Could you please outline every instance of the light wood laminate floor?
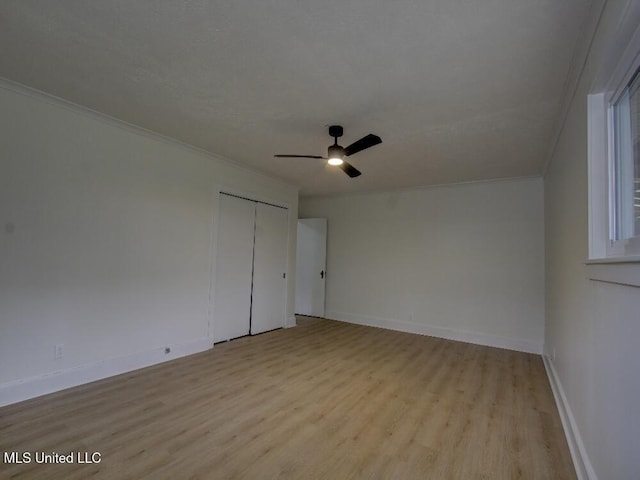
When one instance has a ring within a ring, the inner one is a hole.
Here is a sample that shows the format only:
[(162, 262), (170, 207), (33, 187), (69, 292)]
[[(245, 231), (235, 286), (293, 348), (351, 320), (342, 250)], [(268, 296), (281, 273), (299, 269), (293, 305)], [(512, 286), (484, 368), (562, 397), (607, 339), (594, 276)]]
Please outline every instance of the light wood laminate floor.
[(325, 320), (305, 320), (297, 327), (216, 345), (213, 350), (0, 409), (0, 450), (24, 452), (101, 452), (100, 464), (0, 464), (0, 478), (74, 479), (97, 478), (120, 479), (221, 479), (226, 478), (249, 479), (495, 479), (575, 479), (566, 441), (540, 356), (416, 335)]

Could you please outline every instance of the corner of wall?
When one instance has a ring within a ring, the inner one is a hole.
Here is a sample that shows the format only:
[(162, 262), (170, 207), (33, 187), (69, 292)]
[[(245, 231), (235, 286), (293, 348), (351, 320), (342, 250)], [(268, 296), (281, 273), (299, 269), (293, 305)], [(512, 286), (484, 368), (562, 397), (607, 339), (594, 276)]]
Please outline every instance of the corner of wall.
[(288, 318), (285, 325), (285, 328), (289, 328), (297, 326), (297, 321), (295, 315), (293, 315)]

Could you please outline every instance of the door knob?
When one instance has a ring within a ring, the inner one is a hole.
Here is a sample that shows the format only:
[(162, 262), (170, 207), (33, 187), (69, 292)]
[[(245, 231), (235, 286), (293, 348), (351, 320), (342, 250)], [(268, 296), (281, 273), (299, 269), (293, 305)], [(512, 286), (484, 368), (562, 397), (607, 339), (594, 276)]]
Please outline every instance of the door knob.
[(320, 273), (321, 278), (324, 279), (324, 278), (325, 273), (323, 269)]

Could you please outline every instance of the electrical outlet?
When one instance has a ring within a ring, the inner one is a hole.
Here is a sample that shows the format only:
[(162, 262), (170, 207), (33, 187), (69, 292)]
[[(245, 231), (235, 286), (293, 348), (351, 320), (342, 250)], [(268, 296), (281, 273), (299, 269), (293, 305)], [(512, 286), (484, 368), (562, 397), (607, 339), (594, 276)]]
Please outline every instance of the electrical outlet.
[(554, 346), (552, 353), (552, 359), (555, 364), (556, 361), (556, 350)]
[(62, 344), (56, 344), (54, 348), (54, 359), (59, 359), (63, 358), (64, 354), (64, 345)]

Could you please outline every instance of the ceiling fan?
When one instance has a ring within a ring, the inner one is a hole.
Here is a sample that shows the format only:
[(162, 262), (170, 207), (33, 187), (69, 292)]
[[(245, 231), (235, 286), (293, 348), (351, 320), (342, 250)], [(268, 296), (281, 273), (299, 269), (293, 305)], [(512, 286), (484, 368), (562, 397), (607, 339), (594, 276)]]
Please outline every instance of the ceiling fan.
[(274, 156), (280, 158), (308, 158), (327, 159), (329, 165), (339, 166), (349, 177), (353, 178), (361, 175), (361, 172), (344, 160), (344, 158), (381, 143), (381, 138), (373, 134), (369, 134), (346, 147), (339, 146), (337, 139), (343, 135), (343, 126), (334, 125), (329, 127), (329, 135), (334, 138), (334, 144), (328, 147), (328, 157), (309, 155), (299, 155), (279, 154)]

